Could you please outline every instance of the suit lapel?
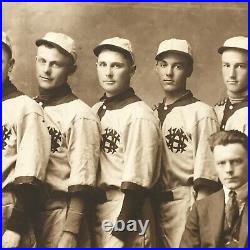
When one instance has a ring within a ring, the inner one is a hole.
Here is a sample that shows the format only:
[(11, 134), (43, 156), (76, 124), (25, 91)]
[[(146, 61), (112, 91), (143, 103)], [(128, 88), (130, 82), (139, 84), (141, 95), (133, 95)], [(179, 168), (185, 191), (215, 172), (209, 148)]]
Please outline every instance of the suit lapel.
[(242, 248), (246, 247), (247, 243), (248, 231), (248, 203), (247, 201), (245, 205), (242, 214), (243, 212), (242, 219), (240, 228), (239, 241), (239, 247)]
[(211, 233), (211, 241), (214, 245), (214, 247), (216, 247), (220, 246), (220, 242), (223, 240), (219, 237), (221, 237), (221, 233), (224, 225), (224, 212), (225, 208), (224, 199), (224, 192), (222, 188), (221, 190), (217, 192), (213, 195), (210, 196), (212, 196), (208, 205), (209, 221)]

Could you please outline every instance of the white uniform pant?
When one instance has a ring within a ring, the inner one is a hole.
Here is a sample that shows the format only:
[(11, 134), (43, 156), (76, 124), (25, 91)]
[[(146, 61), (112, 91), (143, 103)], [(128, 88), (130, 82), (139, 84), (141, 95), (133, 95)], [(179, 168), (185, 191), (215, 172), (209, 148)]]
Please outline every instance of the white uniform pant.
[[(6, 230), (6, 227), (7, 221), (10, 217), (12, 213), (16, 200), (15, 195), (11, 192), (7, 192), (3, 191), (2, 194), (2, 236)], [(28, 220), (28, 232), (23, 235), (21, 235), (21, 239), (20, 243), (18, 247), (25, 248), (35, 248), (36, 246), (36, 241), (34, 231), (32, 227), (30, 222)]]
[(160, 206), (160, 217), (159, 215), (160, 225), (161, 241), (164, 247), (171, 248), (178, 248), (184, 231), (187, 218), (192, 206), (194, 202), (194, 191), (192, 186), (181, 186), (172, 190), (174, 198), (174, 201), (163, 202)]
[(132, 247), (136, 248), (155, 247), (155, 223), (150, 201), (146, 199), (143, 207), (141, 216), (138, 219), (142, 220), (143, 225), (145, 222), (145, 220), (150, 220), (146, 231), (144, 235), (139, 235), (139, 232), (131, 232), (125, 242), (123, 242), (111, 234), (111, 231), (105, 232), (102, 228), (102, 222), (106, 220), (110, 221), (114, 224), (121, 210), (124, 198), (124, 194), (119, 189), (115, 189), (106, 191), (107, 200), (105, 203), (97, 205), (94, 231), (95, 243), (95, 247), (102, 248), (118, 248), (125, 247), (132, 248)]
[[(45, 205), (45, 209), (38, 214), (36, 224), (36, 234), (39, 239), (39, 247), (52, 248), (57, 248), (59, 241), (60, 240), (64, 230), (64, 226), (66, 221), (69, 201), (65, 196), (65, 198), (61, 197), (62, 198), (55, 198), (48, 200)], [(91, 247), (91, 243), (87, 221), (83, 219), (79, 234), (79, 238), (77, 246), (81, 248), (87, 247)]]

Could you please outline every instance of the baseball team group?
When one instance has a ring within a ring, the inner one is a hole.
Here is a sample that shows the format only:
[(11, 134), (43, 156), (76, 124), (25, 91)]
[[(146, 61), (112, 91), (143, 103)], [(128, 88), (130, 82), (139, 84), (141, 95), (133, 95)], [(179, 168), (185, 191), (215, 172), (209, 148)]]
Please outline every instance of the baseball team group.
[[(90, 107), (72, 92), (68, 79), (77, 69), (77, 46), (73, 38), (63, 33), (49, 32), (34, 42), (37, 47), (36, 62), (36, 76), (39, 92), (38, 96), (31, 98), (17, 88), (13, 82), (11, 72), (18, 59), (13, 57), (13, 44), (6, 32), (2, 32), (2, 247), (85, 248), (89, 247), (110, 248), (149, 248), (153, 247), (174, 248), (220, 247), (224, 248), (247, 247), (248, 231), (248, 37), (243, 36), (231, 37), (221, 42), (222, 46), (215, 49), (214, 56), (221, 57), (221, 67), (217, 69), (222, 72), (223, 80), (228, 94), (212, 107), (195, 97), (187, 87), (187, 80), (192, 76), (194, 61), (192, 49), (188, 41), (175, 38), (168, 38), (160, 43), (155, 55), (155, 71), (163, 91), (163, 97), (155, 107), (149, 107), (135, 92), (131, 85), (131, 80), (136, 71), (135, 55), (130, 41), (124, 38), (114, 37), (103, 40), (93, 49), (99, 83), (104, 93), (94, 106)], [(113, 225), (122, 221), (126, 228), (112, 227), (108, 230), (103, 230), (103, 222)], [(146, 225), (144, 233), (138, 231), (138, 223)]]

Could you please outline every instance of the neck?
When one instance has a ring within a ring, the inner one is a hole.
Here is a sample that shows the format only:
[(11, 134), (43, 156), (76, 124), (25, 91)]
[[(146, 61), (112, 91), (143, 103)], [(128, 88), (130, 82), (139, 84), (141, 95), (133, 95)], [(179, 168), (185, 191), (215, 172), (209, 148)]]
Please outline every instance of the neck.
[(65, 96), (71, 93), (72, 93), (71, 89), (67, 83), (64, 84), (59, 86), (55, 88), (50, 89), (46, 89), (39, 87), (39, 96), (44, 99), (48, 101), (53, 99)]
[(114, 94), (106, 92), (106, 94), (105, 92), (106, 97), (110, 98), (114, 97), (119, 96), (128, 91), (129, 88), (130, 90), (130, 86), (126, 87), (128, 88), (123, 89), (119, 92)]
[(232, 99), (245, 99), (248, 95), (248, 90), (246, 90), (244, 91), (239, 93), (235, 93), (228, 91), (227, 92), (228, 97)]
[(181, 92), (179, 89), (179, 91), (175, 93), (176, 92), (165, 92), (165, 104), (168, 105), (172, 104), (173, 103), (183, 96), (184, 95), (186, 94), (187, 90), (185, 89), (184, 88)]

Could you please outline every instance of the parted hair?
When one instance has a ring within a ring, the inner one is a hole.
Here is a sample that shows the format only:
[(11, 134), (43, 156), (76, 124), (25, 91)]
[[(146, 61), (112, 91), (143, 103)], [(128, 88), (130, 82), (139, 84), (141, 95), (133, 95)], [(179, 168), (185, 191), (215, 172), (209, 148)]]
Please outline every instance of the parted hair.
[(213, 134), (209, 137), (209, 144), (212, 151), (212, 153), (215, 147), (215, 146), (220, 145), (227, 146), (225, 145), (238, 143), (241, 144), (248, 152), (248, 136), (245, 134), (237, 130), (230, 130), (228, 131), (220, 131)]

